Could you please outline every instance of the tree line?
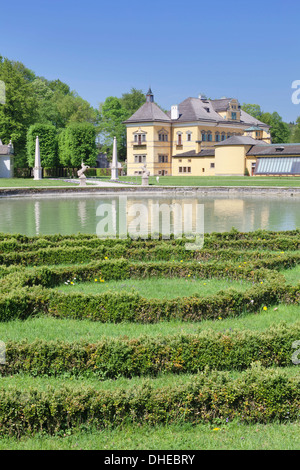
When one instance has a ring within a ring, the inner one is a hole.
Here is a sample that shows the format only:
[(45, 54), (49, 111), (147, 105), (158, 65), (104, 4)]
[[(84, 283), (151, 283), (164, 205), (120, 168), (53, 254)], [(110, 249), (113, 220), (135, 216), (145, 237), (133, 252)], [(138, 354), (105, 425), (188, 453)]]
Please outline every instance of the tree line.
[[(97, 155), (100, 151), (107, 154), (110, 160), (112, 154), (113, 136), (117, 136), (118, 156), (120, 160), (126, 160), (126, 126), (122, 123), (146, 102), (145, 94), (140, 90), (133, 88), (120, 97), (110, 96), (95, 109), (66, 84), (58, 79), (51, 80), (38, 76), (22, 63), (5, 58), (0, 55), (0, 79), (5, 85), (5, 100), (1, 99), (0, 104), (0, 138), (5, 145), (11, 140), (14, 146), (16, 167), (32, 167), (34, 163), (35, 143), (36, 136), (39, 135), (42, 162), (42, 166), (47, 167), (63, 166), (68, 167), (75, 167), (80, 166), (82, 160), (91, 167), (95, 165)], [(277, 112), (264, 112), (258, 104), (243, 104), (242, 108), (251, 115), (270, 126), (270, 130), (273, 143), (279, 143), (300, 142), (300, 117), (293, 123), (285, 123)]]
[(23, 168), (34, 166), (35, 144), (36, 135), (39, 136), (42, 163), (42, 167), (53, 167), (57, 166), (72, 167), (80, 166), (82, 160), (90, 166), (95, 166), (97, 154), (101, 151), (107, 153), (110, 158), (112, 153), (113, 137), (117, 136), (119, 158), (124, 161), (126, 157), (126, 128), (122, 122), (132, 115), (145, 101), (145, 96), (141, 90), (133, 89), (129, 92), (123, 94), (121, 98), (109, 97), (95, 109), (66, 84), (59, 80), (50, 80), (38, 76), (21, 62), (10, 60), (0, 55), (0, 79), (5, 85), (5, 99), (1, 98), (0, 107), (0, 138), (4, 144), (13, 143), (15, 156), (15, 166)]

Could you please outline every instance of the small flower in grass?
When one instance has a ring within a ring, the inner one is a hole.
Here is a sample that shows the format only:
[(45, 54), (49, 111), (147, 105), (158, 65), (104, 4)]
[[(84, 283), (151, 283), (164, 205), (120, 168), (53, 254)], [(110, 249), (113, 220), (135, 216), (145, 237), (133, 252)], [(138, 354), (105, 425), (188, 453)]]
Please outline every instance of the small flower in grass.
[(267, 309), (267, 306), (264, 306), (263, 309), (265, 311), (267, 311), (268, 307)]
[(263, 284), (263, 281), (261, 281), (260, 284)]
[(74, 285), (73, 281), (71, 281), (70, 284), (73, 285)]
[(219, 316), (218, 319), (221, 320), (222, 320), (222, 317)]
[(106, 255), (104, 259), (107, 260), (108, 258)]
[(96, 282), (99, 280), (95, 279), (95, 283)]
[(221, 429), (219, 428), (214, 428), (213, 431), (219, 431)]

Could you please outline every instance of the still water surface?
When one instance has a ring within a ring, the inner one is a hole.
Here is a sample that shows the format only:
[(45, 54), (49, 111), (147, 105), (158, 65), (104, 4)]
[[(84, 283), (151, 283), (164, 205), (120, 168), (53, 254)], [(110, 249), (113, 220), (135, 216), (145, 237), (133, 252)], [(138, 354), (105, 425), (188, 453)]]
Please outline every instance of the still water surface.
[[(300, 227), (300, 211), (299, 207), (300, 199), (295, 197), (245, 195), (181, 196), (123, 196), (121, 204), (119, 195), (99, 196), (95, 195), (81, 196), (67, 195), (67, 196), (8, 198), (0, 199), (0, 232), (11, 233), (21, 233), (29, 236), (60, 233), (64, 235), (82, 233), (96, 234), (100, 223), (103, 227), (107, 214), (114, 225), (120, 216), (128, 224), (135, 219), (146, 223), (149, 227), (149, 233), (151, 233), (151, 211), (158, 211), (158, 207), (177, 207), (177, 215), (170, 211), (170, 229), (172, 234), (178, 224), (189, 226), (193, 225), (194, 231), (197, 208), (202, 207), (204, 211), (204, 229), (205, 233), (228, 231), (233, 227), (240, 231), (252, 231), (257, 229), (274, 230), (292, 230)], [(166, 215), (160, 214), (160, 224), (165, 223)], [(178, 214), (181, 210), (181, 216), (178, 220)], [(138, 217), (134, 217), (135, 212)]]

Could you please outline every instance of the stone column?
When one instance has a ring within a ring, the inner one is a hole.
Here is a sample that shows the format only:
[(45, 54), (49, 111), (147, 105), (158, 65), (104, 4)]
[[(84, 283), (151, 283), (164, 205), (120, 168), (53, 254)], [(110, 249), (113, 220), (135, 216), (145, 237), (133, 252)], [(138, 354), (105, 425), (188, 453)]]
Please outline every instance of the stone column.
[(35, 156), (35, 165), (33, 169), (34, 176), (34, 180), (41, 180), (42, 178), (42, 171), (40, 155), (39, 139), (37, 135), (36, 139)]

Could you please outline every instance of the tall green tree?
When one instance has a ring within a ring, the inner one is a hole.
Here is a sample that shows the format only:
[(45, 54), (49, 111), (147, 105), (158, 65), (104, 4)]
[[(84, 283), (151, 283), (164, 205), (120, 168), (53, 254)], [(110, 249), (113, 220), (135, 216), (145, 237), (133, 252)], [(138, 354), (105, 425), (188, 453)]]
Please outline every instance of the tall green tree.
[(292, 126), (291, 136), (290, 141), (293, 143), (300, 143), (300, 117), (298, 117), (296, 121), (295, 125)]
[(115, 135), (117, 141), (117, 146), (118, 158), (121, 160), (125, 160), (126, 156), (126, 128), (123, 123), (128, 117), (128, 112), (122, 104), (121, 98), (113, 97), (108, 97), (100, 107), (100, 122), (99, 126), (100, 136), (100, 141), (102, 145), (102, 151), (107, 153), (110, 157), (112, 154), (113, 140)]
[(4, 143), (8, 143), (11, 138), (16, 156), (15, 162), (16, 166), (23, 166), (26, 162), (26, 136), (29, 126), (34, 123), (37, 117), (37, 100), (32, 85), (34, 78), (34, 73), (19, 62), (12, 61), (5, 58), (0, 57), (0, 79), (5, 83), (5, 103), (0, 105), (0, 137)]
[(96, 129), (94, 125), (90, 123), (71, 123), (59, 133), (58, 140), (58, 146), (59, 160), (62, 165), (66, 167), (80, 167), (82, 161), (89, 166), (94, 167), (96, 162), (97, 153), (96, 144)]
[(260, 120), (261, 114), (262, 116), (262, 111), (260, 105), (256, 104), (248, 104), (244, 103), (241, 107), (243, 111), (244, 111), (252, 116), (257, 119)]
[(27, 151), (27, 158), (29, 166), (34, 167), (35, 157), (36, 135), (39, 139), (41, 162), (42, 167), (54, 167), (58, 165), (57, 130), (53, 125), (49, 124), (34, 124), (29, 127), (27, 134), (27, 143), (26, 147)]
[(121, 99), (121, 103), (122, 105), (126, 110), (128, 114), (128, 117), (132, 116), (146, 101), (146, 97), (142, 90), (139, 90), (133, 87), (129, 93), (123, 93)]
[(115, 135), (117, 139), (117, 145), (118, 157), (121, 161), (126, 159), (126, 127), (122, 122), (126, 120), (140, 108), (145, 103), (146, 98), (142, 91), (132, 88), (130, 92), (122, 94), (121, 98), (111, 96), (106, 99), (105, 102), (100, 105), (99, 112), (99, 118), (100, 122), (98, 127), (99, 131), (99, 138), (103, 151), (107, 153), (110, 158), (112, 154), (113, 140)]
[(284, 122), (281, 117), (277, 112), (271, 113), (262, 113), (260, 120), (270, 126), (270, 131), (273, 144), (274, 143), (288, 143), (290, 138), (290, 128), (288, 124)]
[(274, 143), (289, 143), (291, 133), (289, 125), (283, 121), (281, 116), (276, 112), (271, 113), (262, 111), (260, 106), (256, 104), (246, 104), (244, 103), (242, 107), (243, 110), (255, 118), (266, 124), (270, 126), (270, 131), (273, 144)]

